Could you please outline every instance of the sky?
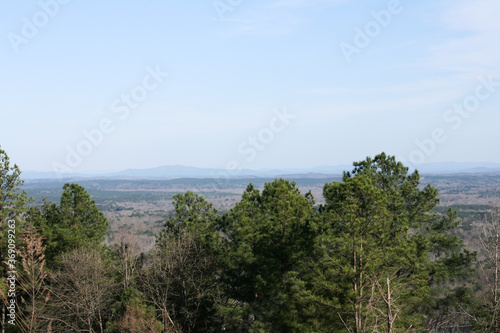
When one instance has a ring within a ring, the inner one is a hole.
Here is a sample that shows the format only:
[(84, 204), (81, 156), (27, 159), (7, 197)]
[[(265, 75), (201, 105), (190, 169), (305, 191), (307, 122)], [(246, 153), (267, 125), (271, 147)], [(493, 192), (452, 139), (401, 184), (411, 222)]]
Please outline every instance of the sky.
[(381, 1), (341, 0), (215, 0), (85, 1), (55, 0), (25, 1), (5, 0), (0, 3), (0, 146), (24, 171), (89, 172), (176, 165), (233, 169), (300, 168), (328, 165), (350, 164), (383, 151), (414, 167), (427, 163), (448, 161), (467, 162), (500, 162), (500, 51), (500, 2), (492, 0), (391, 0)]

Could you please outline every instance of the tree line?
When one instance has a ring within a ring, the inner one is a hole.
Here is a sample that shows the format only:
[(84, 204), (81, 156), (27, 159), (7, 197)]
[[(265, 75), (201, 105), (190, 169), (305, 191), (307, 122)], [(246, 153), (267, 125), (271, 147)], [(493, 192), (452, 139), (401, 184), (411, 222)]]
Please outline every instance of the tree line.
[[(60, 201), (33, 205), (22, 187), (19, 167), (11, 165), (6, 152), (0, 149), (0, 218), (2, 222), (0, 293), (2, 297), (2, 332), (339, 332), (499, 332), (500, 221), (493, 212), (481, 235), (482, 253), (469, 252), (455, 232), (461, 221), (452, 209), (439, 213), (435, 209), (439, 202), (437, 190), (430, 185), (421, 186), (418, 172), (409, 173), (408, 168), (394, 158), (383, 153), (353, 164), (353, 170), (344, 173), (342, 181), (324, 184), (324, 204), (316, 204), (311, 193), (302, 194), (294, 182), (280, 178), (265, 184), (262, 192), (249, 183), (240, 200), (229, 212), (220, 213), (200, 195), (190, 192), (174, 195), (175, 210), (167, 220), (151, 251), (143, 253), (133, 234), (122, 234), (113, 246), (104, 243), (109, 223), (84, 188), (76, 184), (65, 184)], [(9, 240), (7, 223), (16, 220), (16, 269), (15, 325), (10, 324), (8, 265), (7, 258)]]

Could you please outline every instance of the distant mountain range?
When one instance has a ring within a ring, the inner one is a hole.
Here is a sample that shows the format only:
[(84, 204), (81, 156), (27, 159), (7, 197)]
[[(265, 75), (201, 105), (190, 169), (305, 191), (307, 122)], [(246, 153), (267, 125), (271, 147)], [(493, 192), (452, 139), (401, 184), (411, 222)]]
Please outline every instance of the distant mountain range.
[[(257, 170), (244, 169), (240, 170), (230, 170), (210, 168), (202, 168), (178, 165), (171, 165), (153, 168), (143, 169), (129, 169), (117, 172), (89, 173), (71, 173), (57, 174), (53, 172), (42, 172), (26, 171), (21, 174), (24, 179), (87, 179), (91, 178), (108, 179), (164, 179), (187, 178), (242, 178), (265, 177), (278, 177), (283, 176), (297, 178), (323, 178), (341, 174), (344, 171), (349, 171), (353, 169), (352, 165), (322, 166), (310, 168), (263, 169)], [(500, 163), (453, 162), (443, 162), (439, 163), (431, 163), (419, 166), (418, 169), (421, 174), (448, 174), (467, 173), (500, 174)]]

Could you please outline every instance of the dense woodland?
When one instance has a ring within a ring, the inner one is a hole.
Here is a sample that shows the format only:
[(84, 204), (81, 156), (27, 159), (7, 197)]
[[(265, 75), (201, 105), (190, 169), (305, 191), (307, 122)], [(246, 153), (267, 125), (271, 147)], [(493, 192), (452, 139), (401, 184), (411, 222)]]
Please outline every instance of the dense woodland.
[[(104, 242), (110, 224), (85, 189), (77, 184), (65, 183), (60, 201), (34, 204), (23, 189), (23, 182), (18, 166), (11, 164), (5, 151), (0, 150), (0, 179), (1, 259), (2, 330), (7, 332), (326, 332), (499, 332), (500, 221), (498, 209), (492, 207), (485, 216), (482, 230), (477, 235), (478, 250), (473, 252), (466, 249), (458, 231), (461, 220), (453, 209), (439, 209), (438, 191), (430, 184), (421, 187), (419, 172), (409, 173), (407, 167), (384, 153), (353, 164), (353, 170), (344, 173), (342, 180), (324, 184), (322, 204), (317, 204), (311, 193), (302, 194), (294, 182), (280, 178), (266, 183), (262, 191), (249, 184), (238, 203), (227, 212), (219, 212), (201, 195), (190, 192), (174, 195), (175, 211), (165, 221), (152, 250), (145, 253), (132, 233), (122, 233), (111, 246)], [(10, 324), (10, 256), (13, 242), (15, 246), (15, 325)], [(9, 221), (15, 220), (15, 239), (9, 235)]]

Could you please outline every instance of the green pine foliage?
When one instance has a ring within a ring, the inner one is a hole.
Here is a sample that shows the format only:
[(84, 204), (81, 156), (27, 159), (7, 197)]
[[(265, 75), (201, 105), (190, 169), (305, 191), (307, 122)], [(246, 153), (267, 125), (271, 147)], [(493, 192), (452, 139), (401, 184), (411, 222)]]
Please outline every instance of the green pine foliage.
[(310, 194), (302, 195), (295, 183), (282, 179), (265, 184), (262, 194), (250, 184), (237, 205), (223, 219), (223, 233), (226, 235), (223, 278), (225, 283), (225, 289), (229, 298), (227, 305), (220, 309), (227, 317), (228, 329), (255, 332), (286, 332), (303, 329), (303, 323), (299, 320), (298, 303), (295, 299), (293, 277), (301, 268), (303, 261), (310, 257), (313, 244), (315, 225), (315, 211), (313, 207), (314, 202)]
[(5, 151), (0, 148), (0, 218), (2, 229), (4, 225), (4, 222), (10, 219), (18, 219), (22, 217), (25, 207), (32, 199), (27, 197), (26, 191), (21, 191), (21, 187), (24, 183), (20, 176), (21, 176), (21, 172), (17, 164), (11, 165), (10, 159)]
[[(410, 329), (414, 331), (425, 330), (434, 314), (451, 294), (455, 282), (462, 282), (472, 269), (474, 254), (464, 250), (462, 240), (450, 232), (458, 226), (459, 221), (454, 211), (450, 210), (440, 216), (432, 210), (439, 202), (436, 189), (429, 185), (420, 189), (418, 171), (408, 175), (408, 169), (392, 157), (381, 154), (354, 164), (354, 171), (344, 173), (343, 181), (325, 185), (324, 192), (326, 203), (321, 210), (323, 229), (318, 235), (316, 248), (322, 253), (317, 266), (319, 270), (312, 285), (312, 293), (334, 310), (347, 330), (355, 332), (365, 332), (374, 330), (397, 331)], [(324, 299), (329, 293), (330, 299)]]
[(212, 203), (209, 202), (202, 196), (189, 191), (184, 194), (178, 194), (174, 195), (174, 213), (165, 223), (164, 231), (157, 237), (158, 243), (165, 239), (174, 238), (186, 232), (190, 235), (194, 237), (198, 245), (205, 247), (207, 251), (217, 251), (219, 247), (220, 236), (217, 232), (218, 226), (218, 219), (219, 215), (217, 210), (213, 207)]
[[(14, 251), (21, 246), (21, 236), (24, 230), (24, 217), (27, 205), (33, 200), (28, 197), (25, 191), (20, 191), (24, 182), (21, 178), (21, 172), (19, 168), (16, 164), (12, 165), (9, 157), (6, 152), (0, 148), (0, 297), (2, 316), (0, 326), (5, 325), (8, 318), (5, 316), (6, 312), (5, 303), (8, 299), (7, 276), (7, 271), (12, 271), (6, 262), (12, 254), (15, 256), (16, 266), (20, 268), (19, 261), (19, 253), (9, 253), (9, 229), (13, 224), (7, 222), (13, 219), (15, 225), (14, 229), (15, 233), (10, 230), (10, 241), (14, 241), (15, 248), (10, 250)], [(16, 326), (12, 331), (18, 331)]]
[(31, 208), (28, 213), (28, 221), (40, 230), (46, 241), (46, 255), (48, 266), (52, 267), (58, 263), (60, 255), (81, 247), (100, 247), (108, 230), (108, 222), (105, 216), (99, 210), (95, 202), (86, 191), (83, 187), (77, 184), (65, 184), (63, 188), (63, 193), (59, 205), (52, 203), (45, 203), (39, 207)]

